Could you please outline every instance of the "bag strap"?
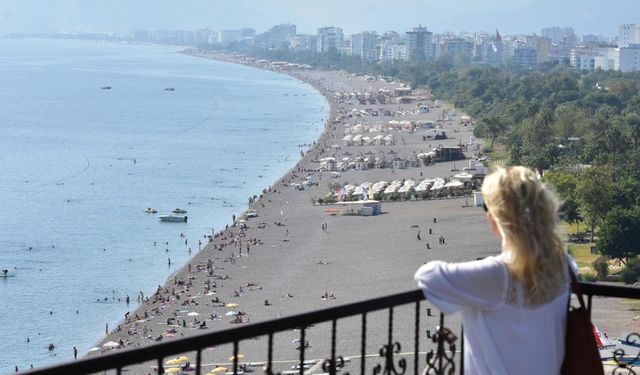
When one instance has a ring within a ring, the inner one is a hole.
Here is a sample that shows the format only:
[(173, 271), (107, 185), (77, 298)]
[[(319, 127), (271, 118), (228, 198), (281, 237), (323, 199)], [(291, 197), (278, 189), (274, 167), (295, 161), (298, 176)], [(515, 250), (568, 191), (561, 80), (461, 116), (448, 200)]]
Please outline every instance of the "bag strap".
[[(572, 269), (571, 265), (567, 262), (569, 274), (571, 278), (571, 287), (573, 292), (577, 295), (581, 308), (585, 309), (586, 311), (586, 305), (585, 305), (581, 288), (578, 282), (575, 274)], [(570, 292), (569, 299), (571, 298), (571, 294)]]

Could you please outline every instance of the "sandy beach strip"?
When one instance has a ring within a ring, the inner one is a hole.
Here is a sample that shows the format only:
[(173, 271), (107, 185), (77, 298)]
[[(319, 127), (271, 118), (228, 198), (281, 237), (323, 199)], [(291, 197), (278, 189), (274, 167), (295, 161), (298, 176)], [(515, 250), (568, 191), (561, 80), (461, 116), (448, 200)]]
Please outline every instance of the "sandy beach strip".
[[(402, 169), (347, 170), (334, 179), (329, 171), (317, 172), (319, 158), (363, 154), (370, 151), (377, 154), (392, 152), (404, 156), (427, 151), (436, 146), (466, 144), (472, 134), (472, 127), (458, 124), (461, 113), (444, 122), (444, 129), (451, 138), (436, 141), (423, 138), (423, 132), (394, 134), (398, 142), (391, 146), (343, 146), (342, 139), (345, 133), (344, 124), (332, 124), (338, 114), (372, 107), (389, 109), (397, 115), (363, 118), (364, 122), (384, 122), (392, 119), (435, 120), (442, 117), (442, 111), (458, 112), (446, 103), (428, 113), (415, 115), (416, 103), (363, 105), (333, 100), (335, 91), (376, 91), (379, 87), (392, 90), (398, 83), (374, 82), (339, 71), (298, 71), (288, 73), (312, 85), (326, 97), (332, 107), (325, 131), (297, 165), (249, 206), (258, 216), (245, 219), (240, 212), (237, 218), (245, 220), (246, 229), (240, 231), (239, 221), (221, 232), (160, 288), (159, 293), (141, 304), (96, 346), (102, 347), (107, 341), (122, 342), (127, 347), (134, 347), (270, 319), (414, 289), (413, 273), (421, 265), (430, 260), (465, 261), (496, 254), (500, 251), (500, 243), (489, 231), (482, 208), (471, 207), (472, 201), (463, 198), (390, 202), (382, 202), (383, 214), (370, 217), (331, 215), (326, 212), (327, 206), (313, 206), (311, 200), (329, 193), (328, 182), (358, 184), (366, 182), (448, 177), (459, 172), (467, 161), (447, 162)], [(339, 320), (338, 354), (347, 357), (359, 355), (361, 318)], [(594, 304), (594, 319), (601, 319), (600, 328), (614, 333), (634, 325), (623, 307), (605, 315), (612, 304), (597, 300)], [(300, 332), (290, 331), (275, 335), (273, 359), (283, 361), (279, 370), (288, 369), (289, 361), (299, 357), (296, 341)], [(309, 328), (307, 335), (310, 344), (306, 358), (326, 358), (330, 356), (330, 324)], [(394, 339), (406, 344), (402, 350), (413, 351), (413, 306), (407, 306), (396, 310)], [(387, 312), (370, 314), (367, 353), (375, 354), (386, 341)], [(246, 363), (266, 361), (266, 337), (239, 343)], [(208, 372), (217, 365), (227, 363), (232, 351), (230, 346), (203, 351), (205, 368)], [(426, 330), (434, 331), (438, 319), (424, 316), (420, 327), (423, 343), (427, 348)], [(152, 373), (151, 364), (130, 367), (131, 373)], [(302, 190), (294, 189), (291, 184), (304, 182), (310, 175), (315, 183)], [(459, 317), (447, 317), (447, 324), (459, 333)], [(232, 56), (212, 55), (207, 57), (235, 62)], [(355, 358), (350, 365), (354, 371), (360, 367)], [(242, 312), (241, 317), (227, 315), (230, 311)], [(237, 304), (235, 308), (222, 307), (222, 303)], [(446, 244), (438, 243), (441, 236)], [(203, 321), (206, 328), (199, 328)]]

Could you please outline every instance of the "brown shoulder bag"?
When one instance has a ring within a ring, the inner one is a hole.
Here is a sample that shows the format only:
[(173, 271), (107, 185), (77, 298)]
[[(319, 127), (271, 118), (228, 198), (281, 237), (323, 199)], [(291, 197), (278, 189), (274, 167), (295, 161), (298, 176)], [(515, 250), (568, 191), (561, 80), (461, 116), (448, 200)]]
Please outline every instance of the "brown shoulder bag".
[(561, 371), (562, 375), (604, 375), (604, 372), (588, 310), (586, 308), (580, 286), (573, 271), (569, 265), (569, 273), (571, 277), (571, 283), (572, 291), (577, 295), (580, 307), (576, 308), (571, 306), (571, 292), (569, 295), (565, 345), (565, 353)]

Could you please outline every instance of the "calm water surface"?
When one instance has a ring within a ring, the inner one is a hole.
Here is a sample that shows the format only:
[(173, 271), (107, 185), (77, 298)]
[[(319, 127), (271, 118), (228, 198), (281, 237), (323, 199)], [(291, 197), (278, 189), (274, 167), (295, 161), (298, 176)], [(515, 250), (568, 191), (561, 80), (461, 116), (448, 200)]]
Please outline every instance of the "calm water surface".
[[(106, 322), (113, 329), (126, 311), (136, 309), (139, 292), (150, 294), (197, 251), (199, 239), (231, 222), (231, 215), (245, 210), (248, 196), (258, 193), (293, 167), (303, 149), (320, 134), (329, 106), (316, 90), (285, 75), (176, 54), (176, 48), (106, 44), (76, 41), (0, 39), (0, 269), (9, 269), (9, 277), (0, 279), (0, 325), (2, 329), (0, 373), (11, 373), (16, 365), (21, 369), (71, 359), (75, 345), (82, 356), (104, 336)], [(155, 207), (161, 215), (177, 207), (188, 210), (189, 223), (160, 223), (157, 216), (144, 213), (146, 207)], [(51, 342), (57, 347), (50, 353), (46, 347)], [(132, 298), (129, 306), (124, 302), (127, 295)]]

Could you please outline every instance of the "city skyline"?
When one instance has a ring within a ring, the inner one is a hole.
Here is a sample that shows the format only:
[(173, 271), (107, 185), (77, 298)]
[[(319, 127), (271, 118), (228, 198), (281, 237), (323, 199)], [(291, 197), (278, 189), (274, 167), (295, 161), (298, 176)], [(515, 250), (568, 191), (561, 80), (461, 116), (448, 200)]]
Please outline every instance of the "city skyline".
[(117, 32), (125, 32), (137, 29), (184, 29), (207, 28), (218, 30), (252, 27), (261, 32), (276, 24), (288, 23), (297, 24), (299, 34), (315, 34), (318, 28), (325, 26), (340, 26), (346, 34), (354, 34), (366, 30), (406, 32), (416, 25), (421, 25), (436, 33), (453, 32), (499, 31), (504, 34), (522, 34), (539, 33), (542, 28), (550, 26), (573, 27), (578, 35), (593, 34), (607, 36), (616, 36), (618, 24), (638, 22), (628, 15), (637, 14), (637, 0), (620, 0), (612, 4), (594, 0), (555, 2), (548, 0), (519, 0), (508, 2), (489, 0), (479, 3), (466, 0), (453, 3), (439, 3), (427, 1), (407, 0), (390, 8), (387, 4), (380, 1), (351, 1), (347, 3), (331, 0), (321, 3), (302, 3), (289, 0), (269, 0), (258, 2), (247, 0), (227, 1), (195, 0), (186, 5), (163, 0), (142, 0), (134, 2), (97, 0), (90, 2), (79, 0), (54, 0), (44, 3), (34, 0), (0, 0), (0, 33)]

